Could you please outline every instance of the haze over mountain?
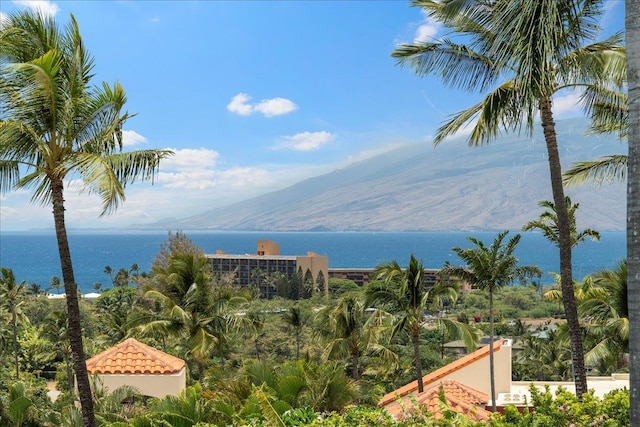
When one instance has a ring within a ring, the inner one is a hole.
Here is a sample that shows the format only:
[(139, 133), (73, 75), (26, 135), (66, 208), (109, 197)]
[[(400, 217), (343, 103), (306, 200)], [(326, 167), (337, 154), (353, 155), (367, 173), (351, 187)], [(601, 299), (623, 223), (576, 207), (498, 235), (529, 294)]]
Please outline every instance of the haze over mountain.
[[(432, 231), (520, 229), (528, 220), (536, 219), (542, 211), (538, 206), (539, 200), (552, 200), (546, 149), (541, 130), (537, 130), (533, 137), (510, 135), (504, 136), (487, 146), (475, 148), (467, 147), (465, 137), (443, 142), (437, 149), (430, 143), (408, 145), (330, 173), (302, 181), (292, 186), (225, 207), (214, 209), (187, 218), (167, 220), (153, 224), (153, 228), (192, 230), (321, 231)], [(590, 227), (603, 231), (625, 230), (626, 192), (623, 182), (599, 187), (588, 186), (566, 189), (573, 201), (581, 204), (578, 213), (578, 228)], [(610, 136), (584, 136), (586, 121), (579, 119), (558, 121), (557, 126), (561, 160), (565, 169), (575, 161), (590, 160), (609, 154), (627, 152), (626, 144)]]

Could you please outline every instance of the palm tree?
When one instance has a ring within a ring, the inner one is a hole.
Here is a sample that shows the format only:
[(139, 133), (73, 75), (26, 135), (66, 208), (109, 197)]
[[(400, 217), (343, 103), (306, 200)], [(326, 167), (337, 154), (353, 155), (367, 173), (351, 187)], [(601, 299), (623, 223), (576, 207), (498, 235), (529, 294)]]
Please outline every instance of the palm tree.
[(628, 159), (627, 222), (628, 302), (629, 314), (630, 390), (630, 421), (631, 427), (640, 427), (640, 102), (640, 2), (628, 0), (625, 3), (625, 18), (627, 53), (627, 75), (629, 100), (628, 109), (628, 124), (629, 146)]
[(122, 127), (129, 114), (121, 112), (126, 100), (126, 93), (120, 84), (91, 87), (93, 60), (84, 47), (77, 23), (73, 15), (64, 30), (60, 30), (55, 21), (40, 14), (27, 12), (11, 15), (3, 23), (0, 33), (0, 54), (4, 61), (0, 77), (0, 94), (3, 110), (0, 126), (0, 193), (6, 193), (13, 189), (34, 188), (32, 201), (52, 206), (63, 280), (65, 288), (71, 346), (74, 354), (74, 364), (84, 425), (93, 427), (95, 422), (90, 386), (86, 368), (77, 291), (65, 222), (64, 186), (70, 179), (81, 180), (89, 191), (99, 195), (102, 202), (102, 215), (113, 212), (125, 198), (124, 187), (137, 179), (151, 179), (155, 174), (161, 159), (172, 153), (168, 151), (154, 150), (122, 152)]
[[(414, 0), (413, 5), (421, 7), (430, 16), (461, 37), (464, 42), (458, 43), (446, 37), (434, 42), (400, 45), (392, 54), (402, 66), (408, 64), (420, 75), (437, 74), (445, 84), (466, 90), (488, 93), (478, 104), (456, 114), (437, 131), (435, 145), (469, 124), (472, 128), (469, 145), (478, 146), (491, 142), (501, 130), (518, 131), (523, 128), (530, 134), (534, 131), (535, 115), (539, 114), (547, 148), (553, 198), (558, 214), (560, 265), (564, 298), (564, 307), (571, 336), (571, 350), (575, 373), (576, 390), (579, 397), (587, 391), (586, 373), (576, 305), (572, 295), (572, 276), (570, 226), (563, 186), (561, 165), (552, 107), (554, 94), (566, 88), (585, 88), (611, 81), (622, 86), (623, 82), (613, 80), (623, 74), (624, 56), (620, 33), (605, 40), (584, 46), (598, 31), (595, 20), (601, 13), (600, 0), (541, 0), (530, 2), (511, 0), (498, 0), (486, 2)], [(595, 99), (585, 96), (582, 100), (586, 111), (591, 112), (595, 106), (589, 103)]]
[[(540, 214), (539, 219), (528, 222), (522, 229), (524, 231), (538, 230), (542, 232), (543, 236), (548, 240), (556, 245), (559, 245), (558, 217), (555, 205), (552, 201), (544, 200), (539, 202), (538, 205), (546, 210)], [(579, 231), (577, 230), (576, 219), (576, 212), (579, 207), (579, 203), (572, 203), (570, 197), (566, 195), (565, 200), (568, 212), (570, 233), (571, 247), (575, 247), (579, 243), (583, 242), (588, 237), (595, 241), (600, 240), (600, 233), (596, 230), (589, 228)]]
[(214, 345), (221, 345), (225, 339), (229, 320), (227, 316), (229, 307), (247, 302), (245, 298), (224, 294), (215, 295), (207, 272), (209, 265), (206, 257), (193, 253), (179, 254), (170, 259), (169, 268), (165, 269), (160, 268), (152, 269), (152, 278), (157, 284), (156, 288), (145, 286), (145, 296), (159, 302), (161, 306), (159, 317), (144, 323), (138, 327), (143, 335), (172, 335), (177, 336), (187, 333), (189, 353), (197, 364), (201, 379), (204, 372), (204, 363), (209, 357)]
[[(591, 349), (585, 354), (585, 360), (593, 366), (607, 360), (613, 363), (607, 370), (620, 368), (621, 363), (620, 356), (627, 352), (629, 348), (629, 311), (627, 301), (627, 262), (623, 259), (614, 270), (601, 270), (590, 276), (585, 277), (582, 283), (574, 283), (574, 293), (578, 306), (578, 311), (585, 322), (584, 327), (585, 339), (592, 343)], [(562, 294), (556, 289), (551, 289), (544, 294), (544, 298), (549, 301), (562, 301)]]
[(69, 338), (69, 334), (67, 314), (65, 311), (52, 311), (45, 319), (42, 329), (42, 336), (54, 344), (54, 348), (61, 353), (65, 367), (67, 377), (69, 393), (73, 393), (74, 388), (73, 381), (73, 373), (71, 363), (72, 352), (70, 347)]
[(245, 313), (234, 316), (232, 323), (233, 323), (235, 328), (240, 334), (250, 338), (253, 342), (257, 360), (260, 361), (261, 357), (260, 339), (264, 336), (265, 316), (260, 310), (249, 310)]
[[(457, 287), (447, 282), (439, 284), (428, 290), (425, 286), (425, 276), (423, 263), (417, 259), (412, 253), (407, 268), (403, 269), (395, 260), (381, 265), (377, 268), (374, 277), (378, 280), (373, 282), (365, 289), (366, 300), (366, 306), (375, 305), (380, 309), (391, 314), (395, 322), (391, 330), (391, 336), (395, 337), (401, 331), (407, 331), (411, 338), (414, 351), (414, 365), (416, 372), (419, 393), (424, 390), (420, 346), (420, 333), (423, 327), (425, 311), (430, 308), (439, 307), (442, 301), (455, 301), (457, 297)], [(474, 347), (473, 334), (465, 334), (463, 330), (459, 330), (460, 334), (467, 343), (468, 347)]]
[(15, 374), (15, 380), (19, 379), (18, 323), (18, 317), (22, 317), (20, 307), (23, 303), (22, 298), (26, 290), (26, 282), (16, 283), (15, 275), (12, 270), (4, 267), (0, 267), (0, 301), (8, 306), (9, 311), (11, 315), (11, 325), (14, 350)]
[(50, 287), (47, 289), (55, 289), (57, 294), (59, 294), (60, 288), (63, 287), (63, 286), (59, 277), (57, 276), (52, 276), (50, 280)]
[(360, 379), (361, 371), (361, 357), (367, 352), (379, 354), (382, 359), (389, 360), (397, 359), (396, 355), (381, 345), (379, 337), (380, 327), (376, 323), (378, 317), (369, 315), (362, 293), (358, 291), (344, 294), (335, 305), (326, 307), (318, 313), (316, 319), (317, 333), (327, 340), (323, 353), (323, 360), (339, 360), (346, 357), (350, 358), (351, 372), (350, 377), (355, 380)]
[(307, 317), (306, 313), (303, 312), (299, 305), (296, 305), (289, 308), (287, 312), (283, 314), (282, 319), (285, 324), (289, 327), (293, 328), (296, 339), (296, 359), (300, 358), (301, 337), (302, 331), (305, 325), (306, 325)]
[(593, 286), (584, 292), (579, 301), (579, 312), (583, 318), (589, 319), (587, 330), (587, 339), (595, 336), (595, 345), (585, 356), (587, 362), (593, 365), (605, 359), (611, 360), (614, 364), (611, 368), (616, 369), (621, 367), (620, 356), (628, 352), (629, 344), (629, 326), (627, 294), (628, 290), (627, 284), (628, 276), (627, 262), (624, 260), (619, 262), (615, 269), (598, 271), (592, 275)]
[(103, 272), (108, 275), (109, 275), (112, 286), (113, 287), (115, 287), (115, 283), (113, 275), (113, 270), (111, 266), (107, 265), (104, 269)]
[(470, 284), (476, 288), (489, 292), (490, 362), (490, 373), (492, 410), (496, 412), (493, 345), (494, 337), (494, 325), (493, 296), (496, 291), (518, 279), (523, 278), (531, 267), (518, 267), (518, 259), (514, 254), (521, 237), (519, 233), (504, 243), (508, 231), (500, 232), (491, 245), (487, 246), (480, 240), (472, 237), (468, 239), (475, 247), (464, 249), (457, 247), (451, 248), (467, 266), (457, 267), (447, 263), (444, 268), (440, 270), (440, 274), (456, 277)]

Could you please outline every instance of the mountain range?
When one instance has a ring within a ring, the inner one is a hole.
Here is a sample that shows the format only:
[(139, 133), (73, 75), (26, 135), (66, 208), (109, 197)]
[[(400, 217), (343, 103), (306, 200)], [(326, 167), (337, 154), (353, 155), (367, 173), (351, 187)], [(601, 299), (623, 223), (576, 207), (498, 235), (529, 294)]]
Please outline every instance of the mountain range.
[[(541, 129), (536, 129), (533, 136), (507, 134), (482, 147), (468, 147), (465, 138), (448, 140), (435, 147), (429, 142), (407, 145), (327, 174), (307, 179), (287, 188), (182, 219), (165, 220), (152, 224), (152, 228), (195, 230), (282, 231), (455, 231), (520, 229), (525, 223), (538, 217), (542, 210), (538, 205), (539, 200), (552, 200), (546, 148)], [(619, 231), (625, 229), (626, 205), (625, 182), (598, 186), (569, 187), (565, 192), (580, 205), (577, 214), (578, 228), (590, 227), (602, 231)], [(627, 144), (611, 136), (585, 136), (586, 121), (579, 119), (557, 121), (557, 133), (563, 170), (577, 161), (592, 160), (605, 155), (627, 152)]]

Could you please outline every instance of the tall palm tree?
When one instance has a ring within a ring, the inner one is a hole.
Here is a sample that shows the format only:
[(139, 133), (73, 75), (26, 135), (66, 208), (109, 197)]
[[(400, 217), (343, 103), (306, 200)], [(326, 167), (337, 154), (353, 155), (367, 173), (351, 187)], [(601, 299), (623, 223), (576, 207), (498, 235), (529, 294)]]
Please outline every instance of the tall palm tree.
[(475, 247), (465, 249), (457, 247), (451, 249), (465, 262), (466, 266), (454, 266), (448, 263), (440, 270), (440, 274), (456, 277), (470, 284), (476, 288), (489, 292), (490, 362), (490, 382), (492, 406), (493, 411), (496, 412), (493, 344), (494, 338), (494, 324), (493, 297), (495, 292), (505, 286), (510, 284), (516, 280), (524, 277), (530, 268), (518, 266), (518, 259), (515, 255), (515, 251), (520, 240), (521, 236), (517, 234), (505, 242), (508, 232), (504, 231), (498, 234), (490, 246), (486, 246), (481, 240), (472, 237), (468, 239)]
[(26, 290), (26, 282), (16, 283), (15, 275), (12, 270), (4, 267), (0, 267), (0, 301), (8, 306), (9, 312), (12, 315), (10, 320), (14, 350), (15, 374), (15, 379), (19, 380), (19, 367), (18, 328), (18, 319), (21, 313), (20, 307), (23, 303), (22, 299)]
[(155, 174), (161, 159), (172, 153), (168, 151), (156, 150), (122, 152), (122, 126), (129, 115), (122, 110), (126, 100), (126, 93), (120, 84), (91, 87), (93, 59), (85, 48), (74, 16), (62, 31), (53, 19), (34, 13), (11, 14), (0, 30), (0, 55), (4, 59), (0, 73), (0, 97), (3, 107), (0, 117), (0, 194), (15, 189), (34, 188), (32, 200), (52, 207), (68, 313), (70, 341), (74, 356), (74, 365), (84, 425), (93, 427), (95, 423), (89, 380), (86, 369), (77, 289), (65, 223), (64, 185), (71, 179), (82, 181), (88, 191), (98, 194), (101, 198), (103, 215), (114, 211), (125, 198), (124, 187), (137, 179), (151, 179)]
[(627, 54), (628, 108), (628, 124), (629, 146), (628, 159), (627, 220), (628, 304), (629, 310), (630, 396), (630, 423), (632, 427), (640, 427), (640, 2), (632, 0), (625, 0), (625, 18)]
[[(394, 324), (391, 330), (391, 336), (396, 336), (401, 331), (407, 331), (410, 335), (414, 351), (414, 365), (416, 372), (419, 393), (424, 390), (420, 346), (420, 334), (423, 328), (424, 318), (427, 309), (439, 307), (442, 301), (455, 301), (457, 297), (457, 287), (449, 282), (439, 284), (426, 290), (425, 281), (424, 263), (411, 254), (408, 266), (404, 270), (396, 260), (380, 265), (373, 276), (377, 279), (365, 289), (366, 301), (367, 306), (374, 305), (378, 308), (391, 314), (394, 318)], [(471, 349), (475, 344), (473, 340), (475, 335), (460, 329), (459, 334)]]
[[(391, 54), (403, 65), (409, 65), (420, 75), (437, 74), (446, 85), (487, 94), (478, 104), (456, 114), (438, 130), (435, 139), (436, 145), (465, 126), (472, 126), (468, 144), (475, 146), (487, 144), (503, 130), (533, 132), (536, 115), (540, 118), (547, 150), (553, 198), (558, 214), (560, 267), (565, 310), (571, 336), (571, 350), (578, 397), (587, 391), (586, 373), (576, 305), (572, 297), (572, 274), (570, 228), (562, 180), (562, 173), (553, 113), (553, 94), (568, 88), (584, 88), (620, 77), (625, 62), (620, 33), (600, 42), (591, 42), (598, 29), (595, 21), (601, 13), (600, 0), (541, 0), (529, 2), (514, 0), (497, 0), (489, 2), (415, 0), (412, 5), (421, 7), (431, 17), (439, 21), (455, 35), (460, 35), (462, 42), (458, 43), (448, 37), (437, 41), (401, 45)], [(584, 96), (581, 103), (589, 113), (593, 108), (592, 98)]]

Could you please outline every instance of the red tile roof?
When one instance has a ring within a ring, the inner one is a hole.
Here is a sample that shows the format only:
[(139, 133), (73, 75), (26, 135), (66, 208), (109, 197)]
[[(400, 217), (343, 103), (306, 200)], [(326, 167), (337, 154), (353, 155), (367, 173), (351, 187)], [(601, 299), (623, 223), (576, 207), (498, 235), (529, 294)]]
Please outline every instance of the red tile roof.
[(130, 338), (118, 344), (91, 358), (86, 361), (87, 369), (90, 374), (169, 374), (176, 373), (183, 369), (185, 363), (183, 360), (173, 356)]
[(427, 411), (437, 419), (444, 417), (442, 402), (440, 398), (441, 389), (444, 393), (444, 399), (448, 408), (453, 411), (464, 415), (471, 420), (485, 422), (489, 420), (490, 416), (490, 412), (484, 409), (484, 407), (489, 398), (486, 394), (453, 380), (445, 380), (441, 382), (433, 383), (424, 389), (423, 393), (413, 393), (397, 399), (385, 405), (385, 410), (389, 412), (395, 419), (401, 420), (405, 415), (415, 411), (415, 405), (420, 406), (422, 411)]
[[(436, 382), (469, 365), (485, 357), (489, 357), (489, 345), (487, 345), (433, 372), (423, 377), (423, 384), (426, 390), (432, 383)], [(378, 404), (380, 406), (385, 406), (389, 403), (395, 401), (398, 397), (402, 397), (410, 393), (417, 393), (418, 387), (417, 380), (389, 393), (382, 398)], [(494, 342), (494, 353), (499, 351), (504, 341), (503, 339), (499, 339)]]

